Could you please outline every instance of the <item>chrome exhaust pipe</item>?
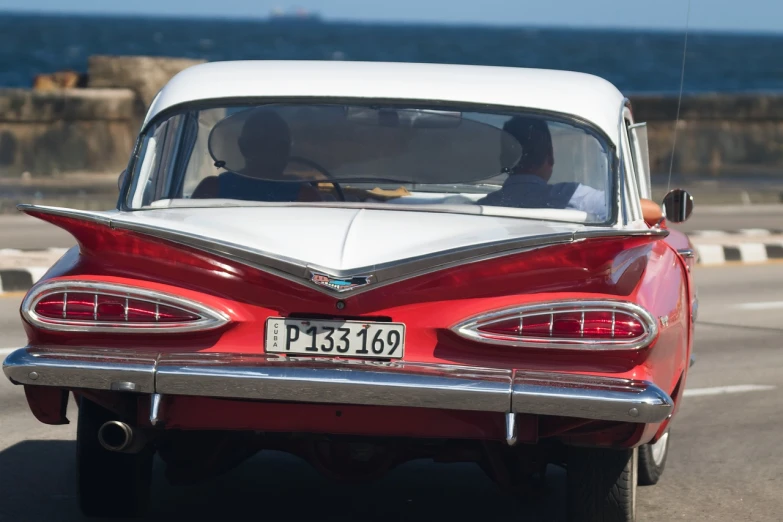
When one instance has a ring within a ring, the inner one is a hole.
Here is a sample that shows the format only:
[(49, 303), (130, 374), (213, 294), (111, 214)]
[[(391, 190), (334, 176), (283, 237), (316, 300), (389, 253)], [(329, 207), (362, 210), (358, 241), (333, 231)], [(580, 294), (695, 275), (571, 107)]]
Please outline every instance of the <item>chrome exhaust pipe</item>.
[(98, 431), (98, 436), (99, 442), (104, 449), (114, 452), (136, 453), (142, 450), (146, 444), (146, 439), (144, 433), (121, 421), (108, 421), (101, 426)]

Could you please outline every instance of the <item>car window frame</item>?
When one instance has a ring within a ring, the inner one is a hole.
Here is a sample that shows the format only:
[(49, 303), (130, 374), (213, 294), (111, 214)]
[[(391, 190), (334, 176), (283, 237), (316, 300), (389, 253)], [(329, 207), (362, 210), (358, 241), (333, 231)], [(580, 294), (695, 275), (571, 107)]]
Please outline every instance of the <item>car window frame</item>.
[[(646, 130), (647, 124), (643, 122), (638, 123), (634, 123), (631, 112), (631, 118), (626, 121), (626, 127), (625, 131), (628, 135), (630, 144), (630, 149), (634, 163), (636, 167), (637, 181), (641, 198), (652, 199), (651, 176), (649, 161), (649, 156), (648, 143), (641, 144), (642, 137), (647, 138), (647, 134)], [(647, 151), (646, 158), (642, 149), (643, 145)], [(645, 128), (644, 132), (639, 131), (640, 128)]]
[(629, 108), (625, 105), (622, 110), (621, 119), (620, 146), (623, 181), (624, 181), (622, 194), (625, 200), (624, 207), (626, 211), (624, 215), (626, 225), (631, 225), (643, 221), (643, 215), (641, 207), (641, 197), (639, 187), (637, 170), (634, 162), (630, 137), (626, 130), (630, 121), (632, 124), (632, 116)]
[(409, 108), (438, 108), (438, 110), (459, 110), (467, 112), (508, 113), (516, 113), (523, 112), (583, 128), (595, 136), (605, 148), (608, 159), (607, 188), (611, 193), (606, 220), (589, 224), (590, 226), (607, 227), (622, 226), (625, 199), (621, 191), (624, 184), (622, 142), (619, 143), (603, 129), (591, 121), (569, 113), (530, 107), (470, 102), (457, 102), (441, 100), (413, 100), (401, 98), (372, 98), (296, 96), (271, 98), (260, 96), (245, 97), (207, 98), (173, 105), (159, 112), (145, 122), (137, 137), (135, 150), (128, 165), (129, 179), (119, 197), (118, 210), (125, 212), (147, 211), (151, 209), (130, 207), (129, 202), (133, 187), (132, 179), (135, 175), (140, 157), (139, 152), (150, 130), (176, 116), (191, 111), (219, 107), (226, 108), (268, 104), (303, 103), (312, 104), (324, 103), (335, 104), (372, 105), (379, 104)]

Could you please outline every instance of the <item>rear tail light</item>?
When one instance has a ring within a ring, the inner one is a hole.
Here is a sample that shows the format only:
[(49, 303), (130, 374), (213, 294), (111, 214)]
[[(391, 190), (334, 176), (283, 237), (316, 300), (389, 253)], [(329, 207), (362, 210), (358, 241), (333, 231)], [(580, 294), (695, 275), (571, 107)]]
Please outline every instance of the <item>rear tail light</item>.
[(110, 283), (95, 283), (75, 281), (56, 281), (42, 285), (29, 294), (22, 306), (22, 313), (34, 325), (45, 329), (63, 331), (106, 332), (131, 331), (138, 332), (177, 332), (206, 330), (220, 327), (230, 320), (224, 313), (189, 300), (155, 291)]
[(493, 312), (469, 319), (453, 328), (461, 336), (474, 340), (492, 344), (526, 347), (607, 350), (618, 349), (636, 349), (648, 345), (657, 335), (657, 323), (646, 310), (632, 303), (617, 301), (566, 301), (555, 303), (544, 303)]

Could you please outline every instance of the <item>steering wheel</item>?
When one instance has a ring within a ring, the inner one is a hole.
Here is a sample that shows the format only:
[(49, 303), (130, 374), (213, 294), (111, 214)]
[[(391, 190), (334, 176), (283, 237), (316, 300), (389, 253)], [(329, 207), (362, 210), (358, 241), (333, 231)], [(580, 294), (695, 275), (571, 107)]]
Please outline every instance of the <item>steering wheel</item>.
[[(304, 157), (296, 156), (289, 157), (289, 162), (294, 162), (303, 164), (316, 170), (329, 179), (341, 201), (346, 201), (344, 193), (338, 182), (332, 181), (334, 177), (329, 171), (317, 163)], [(309, 182), (314, 185), (320, 182), (318, 181)]]

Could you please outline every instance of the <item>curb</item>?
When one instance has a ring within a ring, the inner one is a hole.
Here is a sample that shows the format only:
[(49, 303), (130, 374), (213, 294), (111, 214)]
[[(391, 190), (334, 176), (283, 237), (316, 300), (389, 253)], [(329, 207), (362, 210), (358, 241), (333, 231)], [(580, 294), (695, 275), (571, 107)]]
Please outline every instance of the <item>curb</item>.
[(0, 295), (18, 292), (27, 292), (49, 269), (49, 267), (28, 267), (30, 268), (12, 269), (4, 269), (0, 270)]
[(10, 293), (28, 291), (68, 249), (64, 248), (50, 248), (48, 249), (0, 249), (0, 295)]
[(689, 237), (714, 237), (739, 236), (744, 238), (749, 237), (759, 237), (768, 236), (783, 235), (783, 230), (777, 229), (764, 229), (754, 228), (752, 229), (722, 230), (695, 230), (687, 233)]
[(691, 240), (698, 255), (697, 264), (704, 265), (719, 265), (729, 263), (757, 264), (783, 259), (783, 230), (754, 228), (752, 229), (722, 230), (695, 230), (687, 233)]
[(694, 246), (698, 253), (697, 265), (717, 265), (731, 263), (741, 263), (754, 264), (777, 260), (783, 260), (783, 244), (748, 243), (733, 245), (719, 245), (715, 244), (695, 245)]

